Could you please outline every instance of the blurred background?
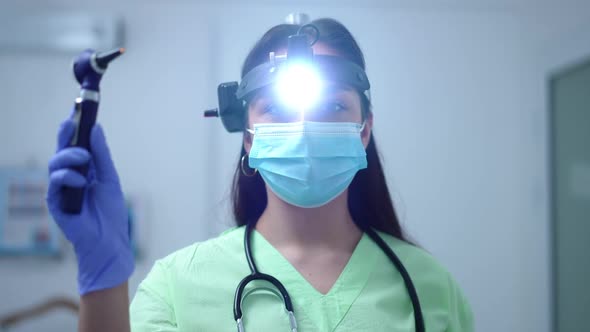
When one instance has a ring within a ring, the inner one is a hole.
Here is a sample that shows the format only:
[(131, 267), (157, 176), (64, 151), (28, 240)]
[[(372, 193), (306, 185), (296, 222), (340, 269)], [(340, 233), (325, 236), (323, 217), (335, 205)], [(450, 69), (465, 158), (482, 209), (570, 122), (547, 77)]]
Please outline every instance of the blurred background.
[(398, 213), (411, 236), (445, 265), (461, 285), (472, 306), (478, 331), (588, 331), (582, 319), (590, 316), (590, 240), (590, 66), (590, 1), (581, 0), (447, 0), (429, 1), (382, 0), (272, 1), (264, 0), (172, 1), (0, 1), (0, 308), (0, 320), (58, 297), (57, 308), (7, 327), (7, 331), (75, 331), (76, 317), (68, 298), (77, 301), (75, 256), (53, 225), (43, 205), (47, 161), (53, 155), (58, 124), (68, 116), (79, 90), (70, 70), (73, 57), (88, 46), (101, 49), (124, 46), (128, 52), (111, 64), (102, 82), (102, 96), (98, 120), (103, 125), (132, 211), (138, 263), (130, 284), (130, 296), (156, 260), (184, 246), (213, 237), (232, 225), (228, 190), (239, 155), (241, 135), (226, 133), (218, 119), (204, 119), (201, 111), (217, 106), (216, 88), (220, 82), (238, 80), (243, 59), (256, 40), (270, 27), (283, 22), (288, 13), (303, 12), (314, 18), (333, 17), (348, 26), (365, 53), (375, 115), (375, 132)]

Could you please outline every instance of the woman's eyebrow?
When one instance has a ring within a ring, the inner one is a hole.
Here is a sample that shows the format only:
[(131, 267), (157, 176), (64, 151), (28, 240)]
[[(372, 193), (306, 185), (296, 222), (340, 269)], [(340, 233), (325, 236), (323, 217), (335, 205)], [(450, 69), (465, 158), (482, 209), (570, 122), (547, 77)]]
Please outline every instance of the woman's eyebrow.
[(354, 89), (349, 86), (348, 86), (344, 84), (332, 83), (324, 86), (323, 92), (325, 93), (336, 94), (350, 92), (354, 91)]
[(328, 99), (333, 98), (333, 99), (337, 98), (342, 99), (349, 99), (351, 90), (346, 88), (338, 87), (326, 87), (328, 88), (324, 89), (322, 99)]
[[(345, 85), (335, 84), (329, 84), (322, 89), (322, 94), (319, 100), (336, 99), (340, 99), (347, 100), (352, 96), (349, 94), (355, 90)], [(250, 105), (256, 108), (260, 108), (270, 103), (276, 102), (277, 96), (272, 93), (273, 92), (268, 90), (264, 90), (257, 93), (251, 100)]]

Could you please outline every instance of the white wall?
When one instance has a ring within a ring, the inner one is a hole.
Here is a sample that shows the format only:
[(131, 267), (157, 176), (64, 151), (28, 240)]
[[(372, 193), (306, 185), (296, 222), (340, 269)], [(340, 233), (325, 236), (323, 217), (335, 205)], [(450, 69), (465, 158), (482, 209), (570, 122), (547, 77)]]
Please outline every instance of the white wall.
[[(205, 98), (207, 91), (215, 91), (207, 73), (209, 35), (206, 12), (201, 6), (189, 4), (147, 4), (139, 6), (99, 8), (99, 11), (120, 13), (124, 16), (127, 27), (128, 52), (110, 66), (101, 86), (103, 95), (99, 117), (106, 130), (108, 140), (126, 192), (139, 195), (151, 204), (148, 213), (149, 246), (146, 259), (139, 263), (130, 284), (133, 292), (156, 258), (162, 257), (179, 248), (212, 235), (208, 224), (216, 222), (208, 211), (207, 187), (203, 185), (209, 165), (207, 131), (210, 124), (202, 121), (201, 109), (209, 103)], [(56, 130), (60, 121), (68, 115), (79, 89), (70, 72), (72, 55), (39, 55), (1, 54), (0, 59), (0, 130), (2, 134), (0, 164), (18, 164), (34, 159), (43, 170), (54, 149)], [(55, 294), (76, 294), (76, 270), (72, 256), (63, 262), (55, 263), (18, 262), (3, 259), (0, 263), (0, 313), (4, 314), (15, 309), (31, 305)], [(48, 324), (49, 317), (22, 327), (26, 331), (64, 331), (59, 322), (54, 325)]]
[[(241, 62), (257, 37), (291, 11), (303, 10), (313, 17), (332, 16), (346, 24), (358, 39), (366, 54), (376, 117), (375, 134), (385, 162), (386, 171), (402, 220), (416, 240), (441, 260), (461, 284), (474, 309), (479, 331), (549, 331), (548, 231), (544, 78), (558, 60), (552, 47), (561, 47), (565, 38), (580, 30), (581, 22), (590, 22), (590, 11), (571, 5), (538, 6), (532, 2), (511, 6), (473, 8), (468, 5), (383, 5), (388, 2), (371, 1), (369, 8), (331, 2), (324, 5), (297, 6), (225, 2), (219, 5), (203, 5), (187, 1), (168, 3), (155, 1), (147, 3), (105, 4), (98, 11), (121, 13), (126, 21), (129, 53), (113, 64), (103, 82), (103, 100), (99, 117), (104, 126), (126, 191), (141, 194), (149, 203), (149, 251), (145, 261), (140, 263), (131, 283), (132, 292), (155, 260), (186, 244), (207, 238), (230, 224), (227, 209), (227, 190), (240, 145), (240, 134), (227, 135), (219, 122), (202, 120), (201, 110), (214, 104), (217, 83), (238, 78)], [(0, 58), (0, 164), (19, 164), (34, 158), (42, 168), (52, 153), (57, 123), (67, 114), (77, 89), (68, 71), (71, 56), (2, 54)], [(0, 314), (57, 293), (75, 294), (75, 267), (71, 256), (61, 263), (0, 260), (0, 295)], [(66, 318), (56, 316), (28, 324), (20, 330), (65, 329), (58, 324)], [(585, 38), (571, 41), (571, 53)], [(54, 4), (53, 9), (64, 8), (67, 1)], [(31, 138), (21, 140), (25, 131)], [(78, 4), (81, 9), (97, 9)], [(16, 150), (17, 139), (23, 143)]]

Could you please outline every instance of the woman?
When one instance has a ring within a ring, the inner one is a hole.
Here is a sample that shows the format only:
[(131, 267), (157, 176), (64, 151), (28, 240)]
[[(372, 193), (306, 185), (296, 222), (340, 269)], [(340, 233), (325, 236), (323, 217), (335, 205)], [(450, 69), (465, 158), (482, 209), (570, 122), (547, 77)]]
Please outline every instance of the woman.
[[(52, 214), (76, 250), (79, 264), (79, 286), (81, 297), (80, 331), (129, 330), (129, 320), (132, 331), (229, 331), (238, 327), (247, 331), (275, 331), (297, 326), (298, 331), (473, 331), (471, 311), (458, 286), (446, 270), (427, 253), (407, 240), (394, 210), (371, 131), (373, 127), (363, 53), (345, 26), (331, 19), (319, 19), (308, 30), (295, 25), (279, 25), (269, 30), (250, 51), (242, 70), (242, 81), (237, 94), (244, 109), (242, 157), (236, 168), (233, 187), (234, 215), (238, 226), (213, 239), (184, 248), (157, 262), (139, 287), (127, 315), (127, 280), (134, 267), (128, 241), (125, 209), (118, 179), (100, 126), (95, 126), (91, 134), (92, 156), (84, 150), (65, 147), (74, 130), (71, 121), (66, 121), (60, 130), (58, 151), (50, 163), (51, 180), (47, 200)], [(269, 54), (289, 56), (287, 39), (299, 33), (316, 40), (312, 47), (314, 57), (344, 71), (351, 70), (355, 75), (344, 75), (339, 71), (325, 70), (327, 85), (318, 103), (305, 112), (291, 111), (277, 99), (273, 89), (278, 83), (274, 81), (249, 87), (250, 73), (269, 65)], [(81, 187), (89, 183), (84, 208), (79, 216), (66, 215), (59, 210), (60, 188), (65, 185)], [(285, 314), (284, 296), (277, 291), (281, 286), (257, 279), (247, 284), (235, 295), (238, 283), (255, 272), (271, 275), (283, 285), (292, 305)], [(86, 179), (66, 168), (89, 162), (94, 172)], [(245, 242), (250, 242), (252, 261), (247, 261), (244, 252)]]

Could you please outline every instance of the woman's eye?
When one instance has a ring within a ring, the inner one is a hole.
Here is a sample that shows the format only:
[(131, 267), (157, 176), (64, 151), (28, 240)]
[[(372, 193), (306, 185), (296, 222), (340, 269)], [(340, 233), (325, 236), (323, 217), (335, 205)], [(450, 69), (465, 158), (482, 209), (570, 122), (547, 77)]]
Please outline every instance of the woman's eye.
[(271, 104), (269, 103), (263, 107), (263, 113), (276, 113), (278, 110), (277, 106), (275, 104)]
[(331, 102), (327, 103), (322, 107), (325, 111), (332, 112), (338, 112), (346, 110), (346, 106), (342, 103), (338, 102)]

